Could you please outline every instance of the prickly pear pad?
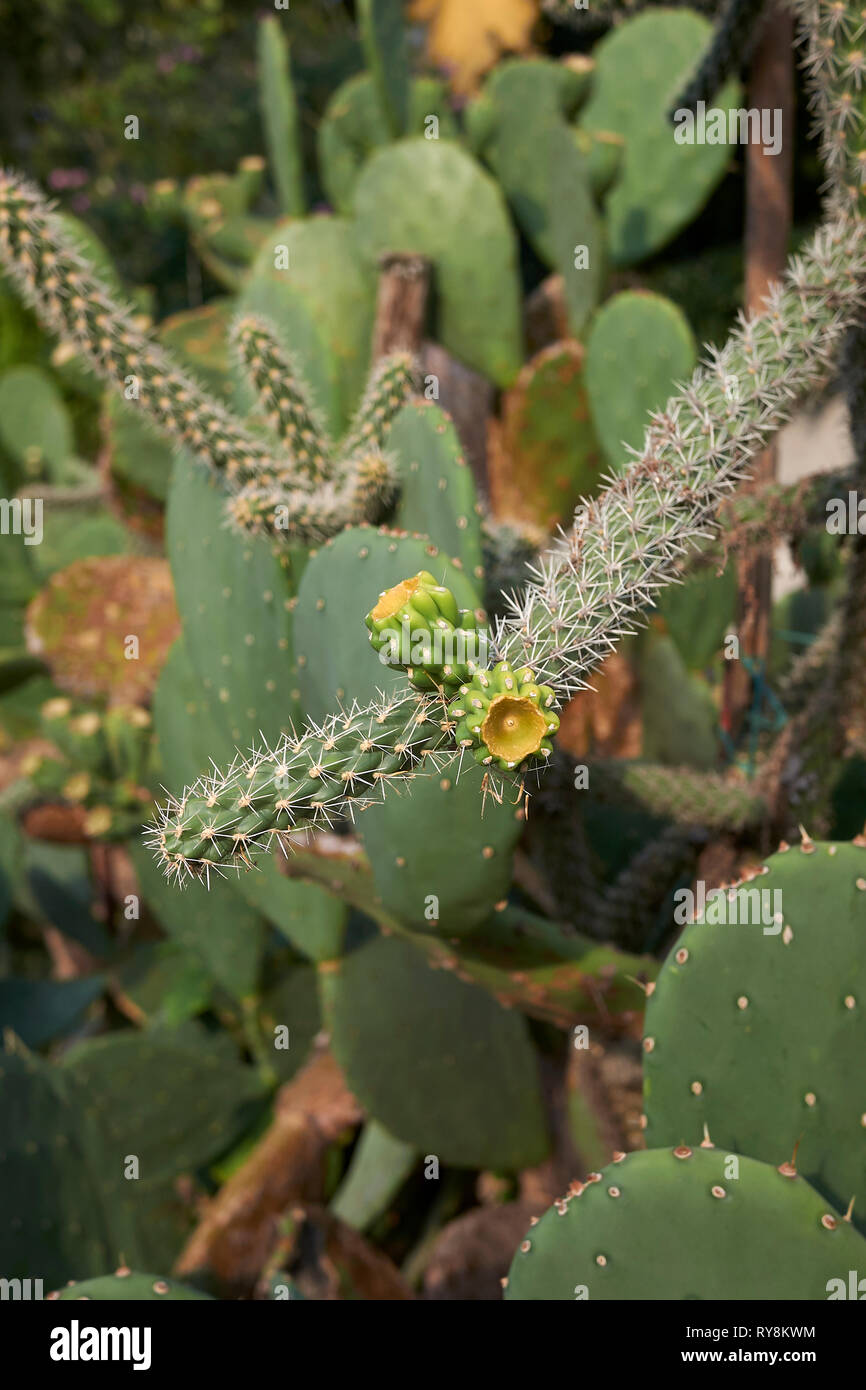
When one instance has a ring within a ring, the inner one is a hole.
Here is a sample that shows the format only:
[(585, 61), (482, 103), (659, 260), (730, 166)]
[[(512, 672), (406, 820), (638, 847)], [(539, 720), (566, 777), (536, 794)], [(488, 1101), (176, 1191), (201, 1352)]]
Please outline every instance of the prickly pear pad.
[(775, 1167), (719, 1149), (683, 1146), (618, 1155), (601, 1173), (592, 1174), (546, 1212), (521, 1243), (512, 1263), (505, 1295), (507, 1300), (725, 1300), (826, 1300), (829, 1280), (846, 1277), (849, 1269), (862, 1269), (866, 1258), (866, 1242), (802, 1177), (786, 1175)]
[[(706, 1123), (715, 1142), (771, 1163), (790, 1158), (798, 1144), (796, 1167), (843, 1212), (856, 1194), (853, 1220), (864, 1230), (866, 1195), (866, 1099), (861, 1072), (866, 1049), (866, 847), (856, 844), (827, 844), (805, 840), (770, 857), (760, 875), (717, 900), (709, 898), (703, 920), (686, 926), (662, 969), (647, 1009), (644, 1068), (648, 1144), (699, 1143)], [(746, 914), (750, 904), (762, 909), (755, 925), (733, 925), (754, 919)]]

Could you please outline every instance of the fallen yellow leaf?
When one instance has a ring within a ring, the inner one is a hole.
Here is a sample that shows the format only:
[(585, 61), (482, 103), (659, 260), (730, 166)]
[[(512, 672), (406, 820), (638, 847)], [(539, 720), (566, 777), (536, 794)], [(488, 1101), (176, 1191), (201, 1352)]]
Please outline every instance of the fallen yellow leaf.
[(538, 0), (412, 0), (409, 13), (412, 20), (428, 24), (427, 55), (431, 62), (444, 71), (455, 94), (468, 95), (476, 89), (483, 74), (493, 67), (503, 52), (526, 53), (531, 47), (530, 35), (539, 11)]

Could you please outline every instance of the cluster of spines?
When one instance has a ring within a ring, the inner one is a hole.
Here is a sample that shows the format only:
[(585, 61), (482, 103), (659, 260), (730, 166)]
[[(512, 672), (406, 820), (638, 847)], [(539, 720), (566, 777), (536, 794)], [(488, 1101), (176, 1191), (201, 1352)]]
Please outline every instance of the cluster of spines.
[(439, 770), (455, 756), (443, 702), (407, 689), (363, 707), (356, 705), (317, 724), (310, 721), (299, 735), (294, 731), (283, 736), (272, 749), (264, 745), (246, 758), (239, 755), (227, 772), (203, 777), (178, 800), (170, 800), (148, 833), (168, 875), (178, 879), (207, 876), (211, 869), (246, 868), (278, 842), (285, 850), (299, 833), (330, 828), (340, 817), (382, 799), (387, 783), (405, 784), (428, 768)]
[(338, 472), (343, 471), (347, 462), (359, 454), (364, 455), (383, 448), (392, 422), (415, 388), (416, 382), (416, 363), (411, 354), (399, 351), (382, 358), (371, 374), (362, 399), (347, 433), (340, 445)]
[(794, 8), (800, 18), (806, 51), (805, 66), (812, 84), (812, 104), (821, 141), (822, 157), (837, 203), (862, 213), (866, 196), (866, 17), (862, 6), (852, 0), (794, 0)]
[(415, 362), (408, 353), (399, 352), (382, 359), (373, 370), (347, 435), (336, 449), (329, 438), (310, 387), (271, 323), (255, 315), (242, 315), (232, 327), (232, 342), (241, 364), (259, 400), (266, 423), (280, 441), (286, 456), (260, 472), (227, 501), (227, 513), (240, 530), (280, 536), (292, 542), (318, 544), (351, 525), (381, 521), (395, 498), (398, 487), (396, 467), (383, 447), (393, 420), (415, 389)]

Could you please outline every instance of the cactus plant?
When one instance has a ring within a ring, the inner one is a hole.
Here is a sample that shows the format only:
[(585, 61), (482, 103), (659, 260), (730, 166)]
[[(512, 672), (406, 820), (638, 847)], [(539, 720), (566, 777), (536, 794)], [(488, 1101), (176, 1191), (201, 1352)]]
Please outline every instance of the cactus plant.
[(48, 1294), (46, 1298), (62, 1301), (94, 1300), (99, 1301), (210, 1301), (211, 1296), (188, 1286), (159, 1276), (135, 1272), (125, 1267), (119, 1267), (113, 1274), (84, 1280), (70, 1280), (64, 1288)]
[(503, 660), (490, 671), (478, 671), (464, 684), (449, 706), (449, 715), (456, 725), (454, 735), (459, 747), (472, 749), (476, 761), (486, 765), (493, 764), (504, 770), (531, 766), (536, 757), (543, 759), (550, 756), (552, 749), (551, 736), (559, 726), (559, 719), (552, 709), (556, 696), (551, 688), (536, 684), (534, 674), (530, 668), (513, 669)]
[(548, 1145), (535, 1071), (536, 1061), (521, 1017), (505, 1010), (484, 992), (444, 972), (431, 969), (408, 943), (378, 936), (345, 956), (321, 977), (325, 1018), (332, 1033), (333, 1047), (352, 1089), (371, 1115), (397, 1138), (449, 1163), (514, 1168), (542, 1160)]
[[(661, 408), (676, 386), (688, 380), (694, 369), (697, 353), (690, 327), (681, 310), (668, 299), (642, 291), (623, 291), (609, 299), (593, 317), (586, 342), (585, 380), (595, 432), (611, 466), (621, 472), (628, 464), (627, 450), (636, 450), (642, 443), (647, 415)], [(623, 381), (621, 363), (629, 362), (628, 376)]]
[(275, 15), (260, 21), (257, 37), (260, 106), (270, 165), (283, 212), (287, 215), (300, 216), (306, 211), (298, 109), (291, 73), (290, 46)]
[[(661, 974), (647, 1010), (645, 1048), (647, 1139), (653, 1147), (674, 1142), (699, 1143), (705, 1123), (716, 1142), (767, 1162), (797, 1146), (797, 1168), (840, 1211), (857, 1195), (853, 1219), (864, 1230), (862, 1206), (866, 1129), (855, 1078), (866, 1040), (858, 996), (863, 969), (862, 928), (866, 906), (861, 887), (866, 859), (862, 845), (813, 843), (808, 839), (767, 859), (762, 874), (708, 902), (705, 914), (683, 931)], [(787, 1027), (784, 1018), (799, 987), (807, 990), (810, 1000), (799, 1022)], [(827, 912), (832, 916), (832, 949), (828, 949)], [(712, 925), (718, 920), (744, 925)]]
[(452, 142), (415, 138), (401, 140), (373, 154), (361, 172), (355, 192), (356, 227), (362, 253), (371, 263), (385, 251), (413, 252), (430, 258), (436, 271), (439, 299), (438, 338), (448, 350), (501, 385), (508, 385), (519, 369), (521, 357), (519, 306), (516, 271), (516, 242), (499, 189), (477, 163)]
[(826, 1299), (830, 1280), (862, 1262), (866, 1249), (862, 1237), (801, 1177), (711, 1146), (682, 1146), (614, 1156), (614, 1162), (583, 1184), (579, 1183), (528, 1232), (512, 1262), (505, 1299), (605, 1300), (654, 1299)]
[[(581, 126), (590, 132), (604, 130), (620, 134), (626, 140), (623, 170), (606, 203), (610, 256), (616, 264), (633, 264), (660, 249), (695, 215), (722, 176), (730, 154), (726, 145), (676, 144), (668, 115), (672, 93), (683, 82), (706, 49), (712, 30), (707, 20), (689, 11), (660, 10), (647, 12), (625, 22), (599, 43), (593, 53), (596, 67), (590, 97), (581, 115)], [(738, 86), (730, 82), (716, 95), (715, 104), (723, 110), (738, 106)]]

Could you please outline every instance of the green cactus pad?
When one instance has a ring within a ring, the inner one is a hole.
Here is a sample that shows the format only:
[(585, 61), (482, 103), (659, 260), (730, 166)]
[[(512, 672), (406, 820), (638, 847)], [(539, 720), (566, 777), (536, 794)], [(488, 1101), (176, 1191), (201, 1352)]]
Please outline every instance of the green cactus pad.
[[(273, 321), (283, 341), (290, 343), (298, 356), (331, 432), (339, 435), (363, 390), (367, 375), (375, 305), (376, 271), (359, 254), (359, 234), (350, 222), (335, 217), (317, 216), (305, 219), (280, 222), (269, 234), (255, 259), (238, 300), (238, 314), (260, 313)], [(315, 342), (320, 344), (316, 361)]]
[(597, 491), (602, 471), (601, 454), (591, 421), (584, 375), (585, 351), (578, 342), (567, 340), (543, 349), (525, 365), (515, 383), (503, 400), (499, 456), (491, 465), (491, 482), (497, 514), (530, 523), (549, 535), (559, 523), (569, 522), (580, 499)]
[(237, 746), (247, 745), (261, 733), (271, 739), (297, 714), (289, 695), (291, 660), (291, 619), (287, 606), (293, 593), (289, 554), (276, 558), (263, 539), (237, 536), (224, 526), (224, 492), (201, 470), (179, 456), (173, 475), (167, 517), (166, 536), (178, 606), (182, 617), (187, 651), (223, 741), (221, 750), (209, 749), (209, 757), (231, 756)]
[[(367, 72), (352, 77), (338, 88), (327, 106), (319, 126), (318, 155), (322, 181), (329, 200), (341, 215), (350, 215), (353, 209), (354, 190), (361, 168), (372, 152), (390, 141), (387, 122), (378, 99), (373, 79)], [(408, 132), (424, 136), (427, 117), (436, 116), (440, 140), (455, 138), (459, 132), (450, 108), (447, 85), (434, 77), (418, 77), (411, 81)]]
[(572, 131), (573, 138), (585, 160), (590, 187), (597, 202), (601, 202), (606, 196), (622, 171), (625, 153), (625, 141), (621, 135), (604, 130), (589, 132), (579, 128)]
[[(377, 602), (365, 619), (372, 647), (391, 669), (404, 671), (411, 684), (422, 690), (441, 688), (453, 692), (472, 677), (478, 662), (484, 664), (487, 638), (473, 611), (459, 610), (453, 594), (428, 571), (422, 570), (381, 593)], [(474, 634), (464, 638), (469, 658), (461, 661), (457, 647), (458, 633)], [(436, 650), (436, 641), (442, 642), (442, 660)]]
[[(542, 153), (556, 128), (567, 130), (566, 116), (577, 107), (591, 80), (592, 60), (577, 58), (580, 68), (545, 58), (507, 59), (496, 68), (488, 80), (478, 101), (486, 106), (482, 133), (477, 115), (468, 119), (478, 151), (495, 173), (521, 227), (541, 258), (549, 265), (555, 264), (550, 230), (551, 170)], [(562, 170), (556, 169), (556, 181), (560, 198), (569, 186)]]
[(521, 1243), (509, 1272), (506, 1300), (600, 1301), (659, 1300), (803, 1301), (827, 1299), (831, 1279), (847, 1279), (848, 1269), (864, 1267), (866, 1241), (801, 1177), (785, 1175), (772, 1166), (721, 1149), (677, 1147), (624, 1154), (546, 1212)]
[(504, 1009), (485, 993), (444, 971), (433, 970), (412, 944), (393, 938), (377, 937), (320, 971), (323, 1006), (334, 1052), (351, 1089), (368, 1113), (396, 1138), (451, 1165), (516, 1170), (542, 1161), (548, 1144), (538, 1086), (537, 1063), (523, 1018)]
[(357, 10), (365, 58), (376, 89), (379, 106), (385, 116), (391, 136), (398, 137), (406, 132), (409, 113), (410, 77), (401, 0), (358, 0)]
[(306, 211), (299, 111), (292, 79), (289, 43), (275, 15), (260, 21), (257, 33), (257, 48), (259, 83), (259, 101), (270, 166), (283, 212), (293, 216), (302, 216)]
[[(522, 816), (506, 794), (499, 803), (483, 786), (483, 770), (469, 762), (458, 772), (453, 768), (418, 776), (403, 796), (388, 795), (381, 805), (370, 806), (358, 817), (357, 826), (372, 867), (376, 891), (385, 911), (397, 917), (404, 925), (435, 931), (448, 938), (459, 938), (479, 928), (507, 897), (511, 881), (512, 855), (523, 828)], [(442, 845), (449, 844), (447, 862), (442, 855)]]
[(699, 676), (689, 672), (679, 651), (670, 636), (653, 628), (638, 638), (635, 648), (640, 690), (642, 725), (642, 756), (647, 762), (698, 768), (710, 773), (718, 766), (719, 752), (718, 711), (707, 682)]
[(404, 406), (394, 421), (388, 437), (388, 448), (396, 460), (400, 481), (400, 495), (394, 515), (394, 525), (399, 529), (430, 534), (447, 554), (460, 563), (467, 576), (478, 585), (483, 579), (483, 553), (480, 518), (474, 479), (463, 453), (458, 435), (450, 417), (430, 401), (414, 401)]
[[(169, 1030), (154, 1029), (143, 1033), (120, 1033), (76, 1045), (64, 1055), (58, 1069), (70, 1102), (79, 1108), (91, 1137), (89, 1158), (108, 1202), (136, 1200), (140, 1191), (159, 1189), (182, 1173), (192, 1171), (225, 1150), (238, 1137), (245, 1124), (245, 1107), (263, 1097), (263, 1084), (252, 1068), (239, 1063), (229, 1036), (212, 1034), (194, 1022)], [(139, 1174), (134, 1182), (123, 1173), (129, 1156), (139, 1159)]]
[(297, 656), (297, 686), (305, 714), (316, 720), (331, 711), (336, 701), (346, 706), (356, 699), (363, 704), (374, 697), (378, 690), (388, 690), (406, 683), (403, 675), (389, 670), (371, 647), (365, 617), (375, 597), (424, 569), (453, 594), (459, 610), (472, 610), (478, 606), (474, 585), (425, 538), (400, 535), (370, 527), (349, 528), (314, 554), (303, 574), (294, 615), (294, 633)]
[(622, 473), (631, 461), (626, 446), (636, 450), (642, 446), (650, 412), (663, 408), (677, 383), (688, 381), (697, 362), (697, 348), (686, 317), (674, 302), (645, 291), (624, 291), (610, 298), (594, 315), (587, 341), (585, 377), (596, 434), (610, 463)]
[(266, 923), (242, 898), (234, 881), (213, 879), (208, 894), (182, 895), (168, 882), (151, 854), (139, 844), (132, 844), (130, 850), (145, 901), (169, 937), (192, 952), (206, 967), (210, 976), (232, 997), (239, 1000), (252, 997), (256, 991), (266, 931)]
[(519, 369), (522, 357), (519, 284), (517, 274), (517, 244), (501, 194), (495, 183), (470, 156), (451, 142), (403, 139), (373, 154), (360, 175), (355, 192), (356, 230), (362, 252), (372, 267), (384, 252), (407, 252), (429, 257), (435, 269), (439, 313), (435, 336), (447, 350), (503, 387), (510, 384)]
[[(723, 176), (732, 156), (730, 145), (678, 144), (669, 116), (670, 105), (707, 48), (713, 30), (706, 18), (686, 10), (662, 10), (644, 13), (621, 24), (593, 49), (596, 69), (591, 96), (581, 115), (581, 126), (589, 131), (604, 130), (620, 134), (627, 143), (622, 173), (607, 201), (610, 256), (617, 264), (633, 264), (659, 250), (692, 220)], [(716, 97), (714, 105), (723, 109), (738, 106), (739, 86), (729, 82)]]
[(49, 1299), (61, 1301), (94, 1300), (99, 1301), (212, 1301), (211, 1296), (183, 1284), (154, 1275), (137, 1273), (121, 1266), (114, 1274), (82, 1281), (72, 1281), (64, 1288), (48, 1295)]
[(538, 759), (545, 760), (552, 751), (551, 735), (559, 728), (559, 719), (553, 709), (555, 694), (551, 687), (536, 685), (533, 672), (528, 668), (512, 669), (507, 662), (501, 661), (492, 670), (477, 672), (449, 705), (449, 716), (456, 724), (454, 737), (459, 746), (472, 749), (477, 762), (494, 765), (503, 770), (526, 768)]
[(40, 367), (33, 365), (12, 366), (0, 374), (0, 442), (23, 471), (22, 482), (47, 469), (49, 476), (65, 464), (73, 452), (74, 440), (72, 424), (62, 396), (51, 376)]
[(35, 1272), (49, 1284), (67, 1279), (76, 1268), (86, 1275), (98, 1273), (112, 1257), (108, 1228), (97, 1183), (87, 1165), (82, 1139), (64, 1105), (64, 1088), (56, 1070), (29, 1054), (17, 1043), (13, 1052), (7, 1040), (6, 1051), (0, 1051), (0, 1131), (4, 1136), (0, 1151), (0, 1228), (2, 1232), (4, 1277), (31, 1278)]
[(599, 212), (592, 185), (592, 165), (590, 157), (582, 151), (575, 132), (560, 124), (550, 131), (546, 144), (546, 160), (540, 154), (536, 157), (547, 166), (548, 175), (549, 238), (552, 262), (562, 275), (569, 329), (574, 336), (582, 337), (586, 323), (602, 294), (607, 268), (606, 229)]
[[(698, 1142), (706, 1123), (713, 1141), (770, 1162), (790, 1159), (796, 1147), (796, 1168), (841, 1211), (856, 1194), (853, 1220), (863, 1229), (866, 1218), (866, 1109), (860, 1074), (866, 1049), (866, 849), (858, 844), (805, 843), (771, 856), (761, 875), (721, 900), (730, 924), (712, 925), (718, 906), (707, 905), (711, 921), (686, 926), (664, 966), (647, 1010), (645, 1048), (645, 1102), (648, 1143)], [(730, 925), (735, 902), (742, 918), (751, 904), (767, 907), (768, 925)]]

